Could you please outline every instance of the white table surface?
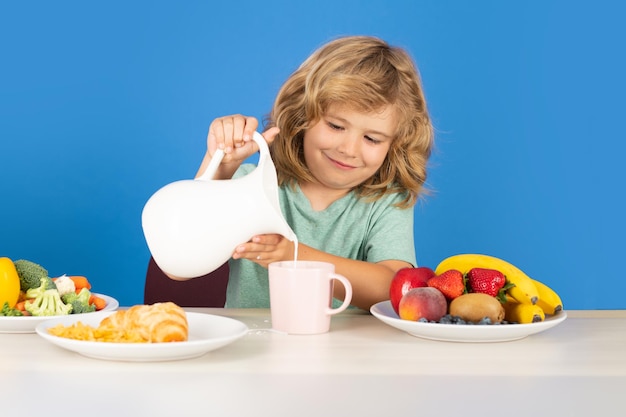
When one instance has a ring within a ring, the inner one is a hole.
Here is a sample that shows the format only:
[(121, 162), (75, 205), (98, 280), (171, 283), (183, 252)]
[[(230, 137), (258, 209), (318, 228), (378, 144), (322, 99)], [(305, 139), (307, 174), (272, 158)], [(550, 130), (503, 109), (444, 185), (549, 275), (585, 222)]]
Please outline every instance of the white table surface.
[(455, 343), (420, 339), (388, 326), (369, 314), (345, 312), (333, 317), (330, 333), (310, 336), (286, 335), (266, 330), (271, 327), (269, 310), (243, 309), (206, 309), (190, 308), (186, 310), (231, 317), (243, 322), (251, 329), (247, 335), (231, 344), (198, 358), (178, 361), (137, 363), (90, 359), (53, 345), (36, 334), (0, 334), (0, 408), (2, 416), (67, 416), (74, 407), (85, 410), (73, 415), (90, 416), (149, 416), (153, 415), (262, 416), (433, 416), (437, 415), (524, 416), (626, 416), (626, 311), (568, 311), (568, 318), (556, 327), (521, 340), (496, 343)]

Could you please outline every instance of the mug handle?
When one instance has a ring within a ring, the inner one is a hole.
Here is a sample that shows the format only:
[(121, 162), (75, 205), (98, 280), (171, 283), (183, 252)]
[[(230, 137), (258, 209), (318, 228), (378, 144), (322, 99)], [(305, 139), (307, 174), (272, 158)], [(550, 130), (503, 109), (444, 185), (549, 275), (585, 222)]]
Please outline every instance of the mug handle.
[(344, 287), (345, 291), (345, 296), (343, 302), (339, 307), (334, 309), (330, 307), (327, 307), (326, 312), (329, 315), (333, 315), (341, 312), (345, 310), (349, 305), (351, 301), (352, 297), (352, 288), (350, 283), (348, 279), (341, 275), (332, 272), (329, 276), (330, 280), (336, 280), (341, 282)]

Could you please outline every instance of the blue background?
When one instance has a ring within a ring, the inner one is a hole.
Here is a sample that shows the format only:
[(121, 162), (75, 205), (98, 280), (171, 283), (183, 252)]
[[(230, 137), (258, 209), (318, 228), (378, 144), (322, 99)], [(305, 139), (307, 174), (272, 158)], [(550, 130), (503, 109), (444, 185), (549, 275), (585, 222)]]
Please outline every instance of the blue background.
[(291, 2), (246, 0), (221, 3), (202, 1), (5, 2), (0, 7), (0, 256), (31, 259), (44, 265), (53, 276), (65, 273), (87, 275), (96, 291), (116, 297), (122, 305), (142, 303), (144, 278), (149, 256), (141, 228), (141, 209), (152, 193), (169, 182), (193, 177), (204, 153), (207, 128), (213, 118), (237, 112), (262, 117), (269, 109), (280, 84), (315, 48), (339, 35), (371, 34), (408, 49), (419, 65), (437, 135), (437, 148), (431, 162), (429, 185), (433, 192), (416, 209), (416, 250), (419, 263), (433, 267), (446, 256), (462, 252), (482, 252), (507, 259), (560, 292), (567, 309), (624, 309), (626, 287), (622, 267), (625, 229), (622, 190), (625, 144), (622, 127), (625, 107), (624, 6), (607, 1), (356, 1), (324, 0)]

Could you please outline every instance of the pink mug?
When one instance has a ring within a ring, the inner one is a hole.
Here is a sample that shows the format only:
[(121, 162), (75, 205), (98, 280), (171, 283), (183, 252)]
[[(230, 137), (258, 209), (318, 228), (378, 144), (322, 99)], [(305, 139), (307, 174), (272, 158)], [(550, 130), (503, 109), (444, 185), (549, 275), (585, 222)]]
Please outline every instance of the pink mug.
[[(273, 330), (291, 334), (318, 334), (328, 332), (330, 327), (330, 320), (332, 315), (342, 312), (348, 307), (352, 297), (352, 288), (348, 279), (341, 275), (335, 273), (335, 267), (332, 263), (313, 261), (285, 261), (271, 263), (268, 268), (269, 273), (270, 307)], [(345, 289), (345, 297), (340, 307), (332, 309), (334, 280), (340, 281)]]

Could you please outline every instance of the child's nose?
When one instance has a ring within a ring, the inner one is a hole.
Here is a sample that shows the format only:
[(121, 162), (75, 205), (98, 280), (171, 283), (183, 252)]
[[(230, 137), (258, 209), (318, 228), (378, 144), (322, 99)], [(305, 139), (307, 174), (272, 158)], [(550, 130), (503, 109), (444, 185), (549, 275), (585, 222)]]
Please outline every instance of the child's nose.
[(359, 140), (360, 138), (356, 135), (346, 135), (343, 141), (339, 144), (338, 148), (339, 152), (340, 152), (346, 155), (353, 156), (357, 153), (359, 145)]

